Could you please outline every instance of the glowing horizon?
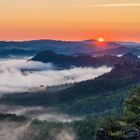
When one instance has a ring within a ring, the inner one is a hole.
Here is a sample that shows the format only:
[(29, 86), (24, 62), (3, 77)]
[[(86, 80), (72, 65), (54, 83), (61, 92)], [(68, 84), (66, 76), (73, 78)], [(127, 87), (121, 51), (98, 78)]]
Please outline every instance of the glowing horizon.
[(139, 19), (140, 11), (140, 4), (139, 0), (122, 0), (105, 0), (100, 0), (96, 1), (90, 0), (73, 0), (69, 1), (63, 0), (23, 0), (25, 1), (17, 0), (8, 1), (10, 0), (5, 0), (1, 2), (0, 9), (0, 40), (15, 41), (31, 40), (42, 39), (70, 40), (83, 40), (91, 38), (96, 39), (101, 36), (110, 41), (133, 41), (140, 42), (140, 17)]

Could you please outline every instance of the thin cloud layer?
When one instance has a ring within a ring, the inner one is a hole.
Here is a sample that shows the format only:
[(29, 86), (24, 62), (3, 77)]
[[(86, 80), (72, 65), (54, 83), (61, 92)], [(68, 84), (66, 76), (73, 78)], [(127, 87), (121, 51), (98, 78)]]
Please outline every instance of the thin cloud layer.
[(73, 7), (140, 7), (140, 3), (107, 3), (109, 4), (104, 4), (90, 5), (76, 5)]
[(116, 3), (114, 4), (105, 4), (95, 5), (95, 7), (139, 7), (140, 5), (140, 3)]

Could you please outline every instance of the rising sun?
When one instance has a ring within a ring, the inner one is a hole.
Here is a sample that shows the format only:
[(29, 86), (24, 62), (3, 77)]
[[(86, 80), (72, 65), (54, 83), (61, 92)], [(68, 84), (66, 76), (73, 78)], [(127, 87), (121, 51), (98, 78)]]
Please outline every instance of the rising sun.
[(98, 37), (98, 42), (104, 42), (106, 40), (104, 38), (100, 37), (99, 39)]

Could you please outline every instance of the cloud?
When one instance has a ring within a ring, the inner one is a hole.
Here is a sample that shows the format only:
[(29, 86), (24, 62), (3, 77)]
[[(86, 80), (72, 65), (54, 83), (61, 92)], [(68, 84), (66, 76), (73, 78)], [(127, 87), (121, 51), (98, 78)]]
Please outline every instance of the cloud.
[(103, 4), (92, 6), (95, 7), (139, 7), (140, 5), (140, 3), (116, 3), (114, 4)]
[[(67, 83), (71, 83), (83, 81), (90, 79), (94, 79), (94, 78), (111, 70), (112, 69), (105, 66), (104, 66), (97, 68), (93, 68), (89, 67), (87, 68), (77, 67), (69, 69), (61, 70), (55, 70), (53, 65), (51, 64), (46, 64), (38, 62), (28, 62), (25, 60), (4, 60), (0, 61), (0, 93), (2, 94), (4, 93), (26, 91), (33, 88), (37, 88), (41, 86), (39, 85), (43, 85), (46, 87), (48, 86), (59, 85)], [(29, 72), (30, 71), (24, 72), (22, 72), (21, 69), (33, 70), (35, 71)]]
[(84, 6), (78, 5), (73, 6), (75, 7), (140, 7), (140, 3), (108, 3), (110, 4), (105, 4), (91, 5), (82, 5)]

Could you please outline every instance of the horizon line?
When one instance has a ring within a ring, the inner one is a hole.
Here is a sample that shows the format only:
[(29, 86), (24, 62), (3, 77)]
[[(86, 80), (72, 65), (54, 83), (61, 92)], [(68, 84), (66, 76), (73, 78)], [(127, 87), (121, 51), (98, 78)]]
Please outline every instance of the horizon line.
[[(79, 42), (82, 41), (80, 42), (85, 41), (92, 40), (96, 41), (99, 39), (93, 39), (95, 38), (91, 39), (93, 38), (87, 39), (73, 40), (66, 40), (60, 39), (46, 38), (41, 38), (43, 39), (39, 38), (37, 39), (32, 39), (18, 40), (14, 39), (16, 40), (0, 40), (0, 42), (22, 42), (37, 41), (42, 41), (40, 40), (44, 41), (46, 40), (50, 41), (48, 40), (52, 41), (56, 41), (71, 42)], [(134, 41), (130, 40), (131, 41), (127, 40), (105, 40), (105, 42), (120, 42), (135, 43), (140, 43), (140, 41), (136, 41), (132, 40)]]

